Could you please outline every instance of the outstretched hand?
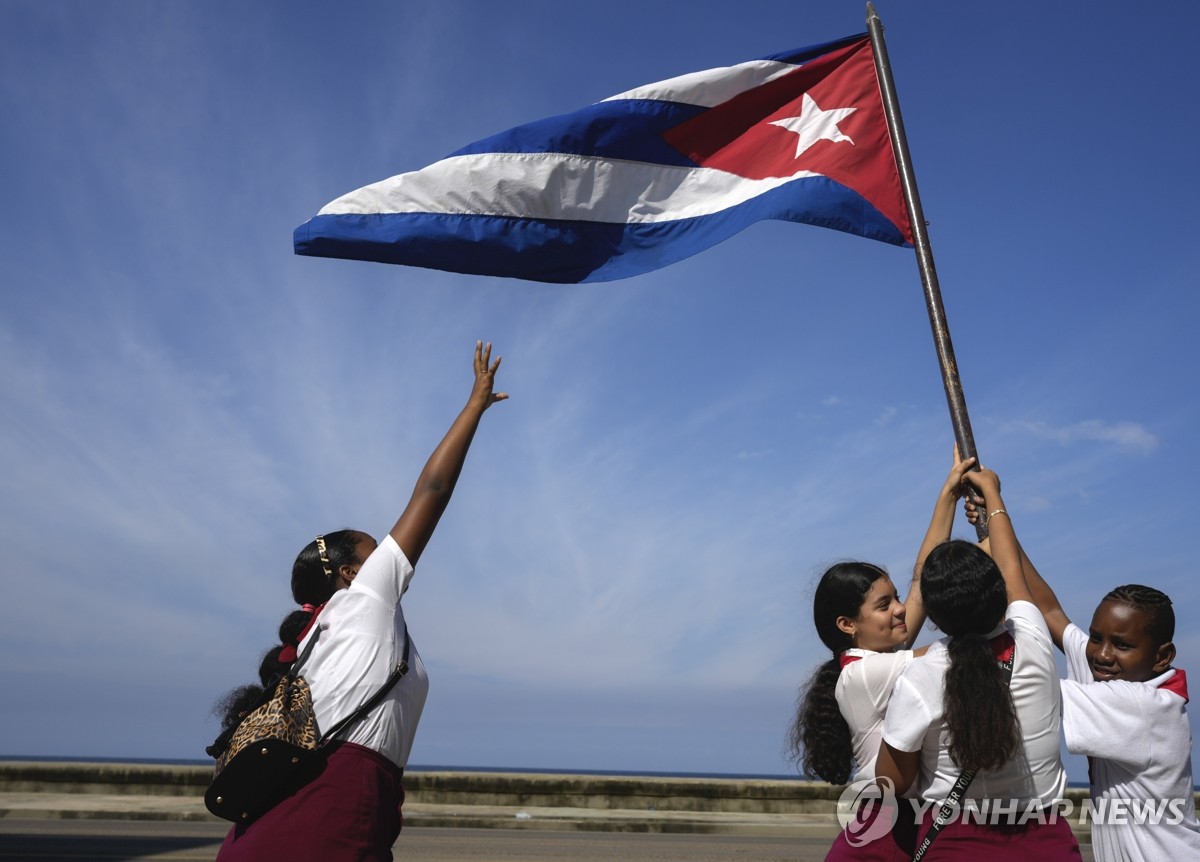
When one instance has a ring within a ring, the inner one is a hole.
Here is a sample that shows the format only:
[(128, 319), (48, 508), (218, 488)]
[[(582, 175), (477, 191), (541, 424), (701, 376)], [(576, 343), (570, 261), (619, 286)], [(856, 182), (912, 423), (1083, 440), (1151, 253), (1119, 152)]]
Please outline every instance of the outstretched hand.
[(496, 402), (509, 398), (507, 392), (493, 392), (495, 374), (501, 363), (501, 356), (491, 361), (491, 354), (492, 346), (490, 342), (485, 344), (481, 341), (477, 341), (474, 356), (474, 368), (475, 380), (471, 398), (473, 402), (477, 401), (484, 411)]
[(469, 399), (429, 458), (418, 479), (411, 498), (390, 533), (412, 565), (416, 565), (451, 497), (482, 415), (491, 404), (507, 398), (507, 394), (493, 392), (495, 374), (501, 362), (500, 358), (491, 359), (491, 345), (477, 340), (474, 356), (474, 383)]

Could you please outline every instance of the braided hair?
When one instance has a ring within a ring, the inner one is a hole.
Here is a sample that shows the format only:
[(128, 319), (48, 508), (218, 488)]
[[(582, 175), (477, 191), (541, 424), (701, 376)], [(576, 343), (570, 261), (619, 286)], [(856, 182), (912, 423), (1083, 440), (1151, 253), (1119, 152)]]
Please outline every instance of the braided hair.
[(881, 567), (865, 562), (849, 561), (835, 564), (823, 574), (815, 590), (813, 616), (818, 635), (833, 654), (832, 658), (819, 666), (799, 692), (797, 714), (789, 733), (788, 752), (791, 760), (800, 765), (805, 775), (818, 777), (832, 784), (846, 784), (854, 767), (851, 731), (836, 701), (836, 684), (841, 672), (840, 653), (855, 646), (852, 637), (837, 626), (837, 619), (842, 616), (854, 618), (859, 616), (867, 594), (875, 582), (889, 574)]
[(1137, 584), (1129, 584), (1116, 587), (1103, 597), (1103, 601), (1110, 601), (1126, 605), (1142, 613), (1146, 619), (1146, 630), (1158, 646), (1173, 641), (1175, 628), (1175, 616), (1170, 598), (1164, 593), (1154, 588)]
[(359, 531), (344, 529), (317, 538), (303, 548), (292, 566), (291, 587), (293, 598), (303, 609), (291, 611), (282, 621), (278, 630), (278, 642), (263, 655), (259, 665), (259, 684), (248, 684), (235, 688), (219, 698), (213, 708), (213, 713), (220, 716), (223, 730), (238, 723), (271, 684), (290, 667), (292, 661), (280, 661), (280, 654), (287, 646), (295, 646), (313, 618), (317, 607), (324, 604), (337, 591), (339, 582), (337, 573), (342, 565), (355, 565), (364, 562), (357, 558), (357, 545), (366, 535)]

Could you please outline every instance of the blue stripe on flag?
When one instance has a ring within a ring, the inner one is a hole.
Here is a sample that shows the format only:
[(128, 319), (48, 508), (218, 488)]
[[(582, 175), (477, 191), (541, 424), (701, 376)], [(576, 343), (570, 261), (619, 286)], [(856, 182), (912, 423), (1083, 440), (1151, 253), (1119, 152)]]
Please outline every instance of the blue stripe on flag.
[(556, 283), (609, 281), (645, 273), (691, 256), (764, 219), (788, 220), (835, 229), (897, 245), (906, 244), (896, 227), (858, 194), (825, 177), (809, 177), (789, 183), (722, 212), (694, 218), (645, 224), (620, 224), (492, 216), (413, 213), (318, 215), (296, 229), (293, 236), (297, 254), (384, 262), (474, 274), (502, 276)]

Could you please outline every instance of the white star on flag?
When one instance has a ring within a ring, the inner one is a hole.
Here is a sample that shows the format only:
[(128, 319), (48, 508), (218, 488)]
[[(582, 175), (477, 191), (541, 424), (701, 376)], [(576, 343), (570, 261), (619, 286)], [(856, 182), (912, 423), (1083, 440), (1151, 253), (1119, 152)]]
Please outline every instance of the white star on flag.
[(833, 142), (848, 141), (853, 147), (854, 141), (838, 129), (838, 123), (854, 112), (856, 108), (839, 108), (826, 111), (821, 109), (809, 94), (805, 92), (803, 96), (800, 116), (770, 122), (773, 124), (798, 135), (796, 158), (800, 157), (805, 151), (821, 140), (829, 140)]

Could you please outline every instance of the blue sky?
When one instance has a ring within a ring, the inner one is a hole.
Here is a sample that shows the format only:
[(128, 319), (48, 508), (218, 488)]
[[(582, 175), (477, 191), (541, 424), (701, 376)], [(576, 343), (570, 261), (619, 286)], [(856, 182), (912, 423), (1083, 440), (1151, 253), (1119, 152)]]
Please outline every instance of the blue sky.
[[(433, 687), (411, 762), (454, 766), (791, 774), (782, 749), (798, 686), (825, 655), (810, 625), (812, 583), (830, 561), (858, 557), (884, 564), (904, 583), (950, 458), (952, 436), (913, 252), (817, 228), (767, 222), (674, 267), (619, 283), (564, 287), (292, 255), (291, 231), (329, 201), (355, 188), (429, 163), (475, 139), (649, 82), (864, 31), (862, 4), (758, 2), (734, 14), (721, 4), (566, 3), (0, 2), (0, 155), (4, 178), (0, 331), (0, 499), (8, 593), (0, 639), (0, 755), (200, 758), (217, 727), (209, 707), (224, 690), (249, 679), (288, 606), (292, 557), (314, 534), (350, 525), (382, 536), (404, 505), (422, 463), (467, 396), (474, 339), (491, 339), (504, 358), (499, 382), (513, 397), (486, 414), (457, 493), (405, 599), (412, 634), (430, 669)], [(879, 2), (981, 460), (1001, 473), (1019, 536), (1079, 623), (1111, 586), (1138, 580), (1175, 597), (1181, 667), (1200, 660), (1193, 511), (1199, 421), (1192, 351), (1197, 302), (1195, 50), (1200, 13), (1193, 3), (974, 4)]]

